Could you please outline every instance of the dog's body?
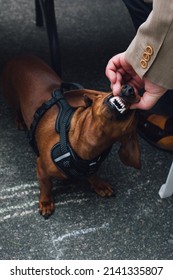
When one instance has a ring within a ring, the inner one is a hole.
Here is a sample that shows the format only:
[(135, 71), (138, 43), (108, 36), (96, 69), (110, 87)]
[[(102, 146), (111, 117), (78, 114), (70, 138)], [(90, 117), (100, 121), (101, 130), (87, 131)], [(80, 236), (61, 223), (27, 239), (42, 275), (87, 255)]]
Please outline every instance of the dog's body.
[[(112, 146), (115, 142), (120, 141), (121, 145), (119, 153), (120, 158), (124, 164), (138, 168), (140, 167), (140, 157), (139, 146), (136, 138), (135, 129), (136, 123), (135, 116), (135, 112), (131, 110), (127, 117), (118, 119), (116, 111), (110, 109), (106, 101), (110, 94), (97, 91), (87, 90), (74, 90), (66, 92), (64, 96), (67, 101), (75, 110), (71, 120), (68, 135), (68, 140), (74, 152), (82, 159), (87, 160), (91, 160), (97, 157)], [(22, 122), (21, 115), (28, 130), (33, 120), (33, 117), (37, 109), (45, 102), (51, 99), (53, 90), (60, 88), (62, 81), (52, 69), (39, 59), (31, 56), (22, 56), (8, 62), (3, 73), (3, 91), (5, 95), (14, 106), (18, 112), (18, 125), (21, 129)], [(40, 186), (40, 196), (39, 205), (40, 213), (45, 217), (51, 215), (54, 210), (54, 204), (51, 192), (52, 185), (51, 180), (52, 177), (58, 177), (58, 179), (66, 179), (68, 176), (58, 169), (52, 159), (51, 154), (52, 147), (60, 141), (60, 136), (55, 130), (55, 124), (58, 112), (58, 106), (54, 105), (48, 110), (47, 110), (39, 121), (35, 133), (35, 138), (39, 154), (37, 161), (37, 175)], [(95, 175), (88, 176), (88, 179), (95, 191), (102, 196), (112, 196), (112, 189), (110, 185)]]

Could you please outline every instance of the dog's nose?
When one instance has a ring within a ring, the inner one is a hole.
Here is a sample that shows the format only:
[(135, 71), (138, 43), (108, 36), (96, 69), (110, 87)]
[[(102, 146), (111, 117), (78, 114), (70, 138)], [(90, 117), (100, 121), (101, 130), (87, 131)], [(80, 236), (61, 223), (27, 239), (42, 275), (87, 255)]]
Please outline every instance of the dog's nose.
[(127, 84), (123, 86), (120, 94), (120, 98), (121, 96), (126, 102), (130, 102), (131, 100), (135, 98), (135, 93), (133, 87)]

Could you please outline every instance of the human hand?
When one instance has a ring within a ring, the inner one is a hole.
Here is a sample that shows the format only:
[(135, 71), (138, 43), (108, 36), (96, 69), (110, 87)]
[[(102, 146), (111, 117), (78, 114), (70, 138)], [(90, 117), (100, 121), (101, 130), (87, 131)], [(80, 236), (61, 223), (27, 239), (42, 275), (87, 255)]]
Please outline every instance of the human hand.
[(161, 96), (165, 93), (167, 89), (164, 88), (153, 83), (147, 79), (146, 78), (142, 79), (140, 78), (133, 68), (128, 62), (125, 57), (125, 52), (123, 52), (111, 58), (108, 63), (106, 69), (106, 75), (110, 81), (112, 90), (114, 95), (118, 95), (121, 90), (122, 85), (127, 83), (132, 86), (136, 92), (143, 88), (144, 88), (144, 93), (140, 100), (140, 102), (135, 104), (131, 105), (130, 109), (140, 109), (147, 110), (152, 108), (157, 102)]

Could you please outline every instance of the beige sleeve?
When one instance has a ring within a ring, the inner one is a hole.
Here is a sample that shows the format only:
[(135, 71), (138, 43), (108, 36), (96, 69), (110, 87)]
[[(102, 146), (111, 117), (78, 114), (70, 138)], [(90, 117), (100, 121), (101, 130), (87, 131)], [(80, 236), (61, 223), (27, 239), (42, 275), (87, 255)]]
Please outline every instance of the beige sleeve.
[(140, 27), (135, 37), (131, 43), (126, 51), (126, 59), (132, 66), (141, 78), (145, 77), (155, 83), (168, 89), (173, 88), (173, 0), (153, 0), (153, 10), (150, 14), (148, 18)]

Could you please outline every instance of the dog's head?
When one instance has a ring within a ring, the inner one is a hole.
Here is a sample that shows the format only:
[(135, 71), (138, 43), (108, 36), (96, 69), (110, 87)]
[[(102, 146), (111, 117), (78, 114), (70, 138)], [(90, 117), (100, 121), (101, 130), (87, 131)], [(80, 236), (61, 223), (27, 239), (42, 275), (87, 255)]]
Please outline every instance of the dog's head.
[(140, 99), (139, 95), (135, 93), (132, 87), (127, 85), (122, 88), (121, 93), (116, 97), (111, 93), (106, 93), (97, 91), (89, 90), (82, 90), (74, 91), (73, 94), (69, 94), (68, 101), (72, 106), (77, 107), (81, 106), (87, 109), (88, 107), (90, 108), (92, 117), (96, 127), (99, 127), (102, 132), (102, 145), (105, 146), (109, 143), (114, 143), (118, 141), (122, 144), (121, 145), (119, 151), (119, 156), (121, 160), (125, 165), (134, 167), (140, 169), (140, 151), (136, 133), (136, 126), (137, 122), (135, 110), (129, 109), (130, 105), (139, 101)]

